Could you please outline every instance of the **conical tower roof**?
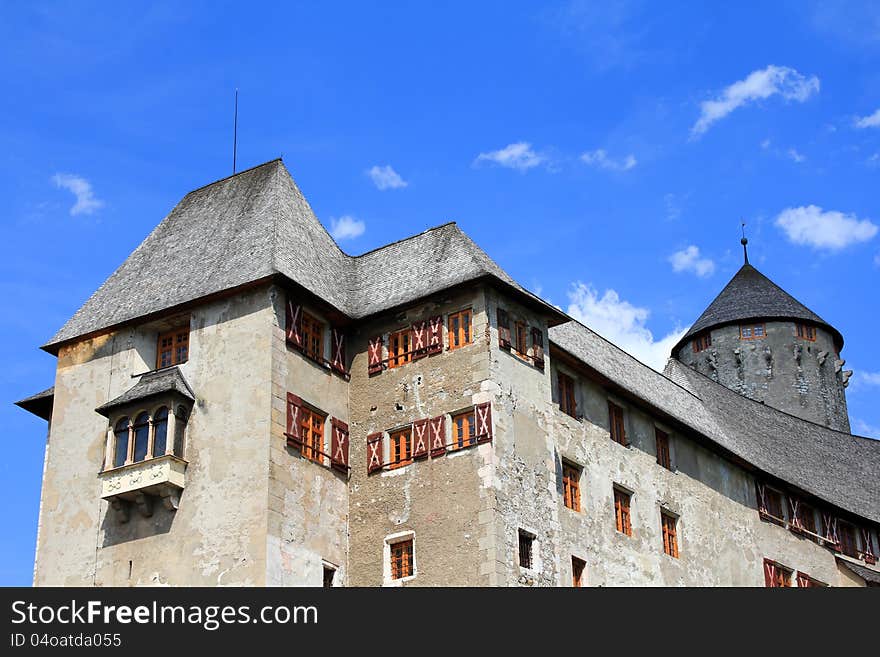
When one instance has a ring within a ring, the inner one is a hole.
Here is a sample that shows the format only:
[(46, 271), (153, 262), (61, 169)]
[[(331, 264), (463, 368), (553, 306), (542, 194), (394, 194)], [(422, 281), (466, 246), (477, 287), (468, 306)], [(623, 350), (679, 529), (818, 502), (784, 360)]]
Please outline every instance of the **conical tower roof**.
[(730, 324), (761, 320), (799, 320), (819, 326), (831, 334), (839, 351), (843, 345), (843, 338), (840, 332), (773, 282), (750, 264), (746, 262), (672, 350), (673, 356), (695, 335), (705, 330)]

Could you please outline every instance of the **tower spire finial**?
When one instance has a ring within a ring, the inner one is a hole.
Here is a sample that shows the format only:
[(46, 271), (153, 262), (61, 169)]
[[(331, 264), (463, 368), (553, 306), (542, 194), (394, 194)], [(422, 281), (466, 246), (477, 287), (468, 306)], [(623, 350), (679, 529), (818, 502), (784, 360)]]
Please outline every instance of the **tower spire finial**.
[(741, 223), (742, 231), (742, 235), (741, 243), (743, 247), (744, 255), (744, 264), (749, 264), (748, 253), (747, 249), (748, 241), (745, 234), (745, 228), (746, 224), (743, 220)]

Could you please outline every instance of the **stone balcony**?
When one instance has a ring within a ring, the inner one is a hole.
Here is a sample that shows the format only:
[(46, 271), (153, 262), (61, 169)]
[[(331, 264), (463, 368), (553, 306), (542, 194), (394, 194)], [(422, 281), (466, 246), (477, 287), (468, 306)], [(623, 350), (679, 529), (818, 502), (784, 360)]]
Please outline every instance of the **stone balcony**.
[(120, 522), (128, 521), (130, 503), (134, 503), (143, 516), (148, 517), (152, 515), (154, 501), (160, 499), (168, 510), (177, 510), (180, 494), (185, 486), (185, 472), (188, 462), (172, 454), (166, 454), (158, 457), (106, 470), (98, 474), (102, 484), (101, 497), (109, 502), (116, 512)]

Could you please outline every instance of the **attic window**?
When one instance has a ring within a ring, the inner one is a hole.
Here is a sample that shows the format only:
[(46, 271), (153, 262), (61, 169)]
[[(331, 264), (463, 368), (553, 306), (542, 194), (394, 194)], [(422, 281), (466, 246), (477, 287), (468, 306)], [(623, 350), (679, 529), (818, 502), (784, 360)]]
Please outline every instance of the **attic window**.
[(809, 325), (798, 323), (796, 326), (796, 334), (798, 338), (813, 342), (816, 340), (816, 331), (815, 327)]
[(188, 357), (188, 350), (189, 326), (183, 328), (179, 328), (163, 333), (158, 336), (157, 359), (157, 369), (171, 366), (181, 364), (187, 361)]
[(745, 340), (756, 339), (763, 339), (766, 335), (764, 323), (758, 323), (756, 324), (740, 325), (740, 337)]
[(309, 357), (323, 362), (324, 350), (324, 325), (310, 314), (302, 312), (302, 339), (304, 353)]
[(712, 343), (711, 338), (711, 333), (708, 332), (698, 336), (694, 339), (692, 343), (694, 352), (698, 353), (710, 347)]

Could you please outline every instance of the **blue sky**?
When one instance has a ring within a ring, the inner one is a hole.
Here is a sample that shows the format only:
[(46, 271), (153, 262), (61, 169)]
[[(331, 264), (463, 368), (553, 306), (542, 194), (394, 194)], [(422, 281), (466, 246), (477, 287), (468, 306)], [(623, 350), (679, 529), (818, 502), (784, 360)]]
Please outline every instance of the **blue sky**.
[(753, 264), (845, 334), (847, 367), (856, 370), (847, 395), (855, 432), (880, 436), (880, 357), (876, 349), (880, 273), (880, 7), (875, 3), (650, 3), (606, 2), (531, 3), (195, 3), (177, 4), (5, 3), (0, 10), (0, 118), (0, 195), (5, 199), (0, 260), (3, 311), (0, 421), (4, 428), (4, 530), (0, 536), (0, 584), (30, 584), (46, 424), (11, 403), (53, 383), (55, 359), (38, 349), (188, 191), (231, 173), (232, 90), (240, 88), (239, 170), (281, 156), (323, 222), (336, 231), (343, 249), (356, 254), (453, 219), (515, 278), (655, 366), (741, 265), (740, 220), (746, 221)]

